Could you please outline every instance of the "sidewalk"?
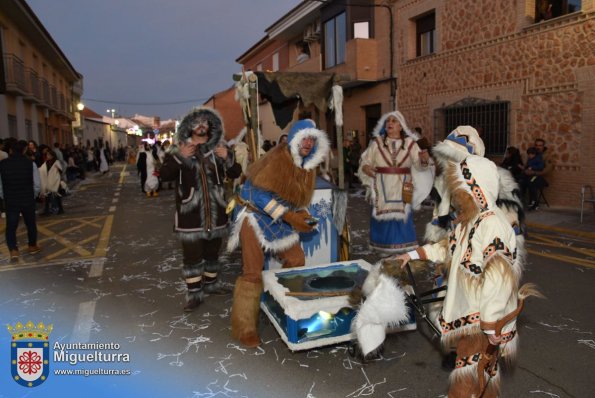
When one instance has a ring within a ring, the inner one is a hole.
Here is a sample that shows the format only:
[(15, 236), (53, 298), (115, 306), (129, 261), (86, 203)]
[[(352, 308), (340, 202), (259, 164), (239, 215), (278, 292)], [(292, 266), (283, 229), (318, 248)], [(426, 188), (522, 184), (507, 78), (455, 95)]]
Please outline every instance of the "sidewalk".
[(580, 233), (592, 233), (595, 240), (595, 213), (592, 204), (585, 204), (582, 225), (580, 222), (580, 208), (575, 209), (561, 208), (549, 208), (544, 206), (535, 211), (525, 211), (527, 227), (531, 228), (538, 228), (554, 230), (558, 229), (563, 230), (568, 230)]

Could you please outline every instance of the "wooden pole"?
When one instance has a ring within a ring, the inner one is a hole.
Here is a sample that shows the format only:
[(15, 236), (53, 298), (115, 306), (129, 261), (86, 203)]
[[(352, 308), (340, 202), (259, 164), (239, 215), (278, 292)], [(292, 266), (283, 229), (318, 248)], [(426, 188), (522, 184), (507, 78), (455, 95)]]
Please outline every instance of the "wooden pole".
[(252, 154), (253, 161), (256, 161), (259, 157), (259, 148), (260, 144), (258, 141), (258, 131), (259, 127), (258, 112), (258, 102), (257, 81), (257, 77), (255, 74), (251, 74), (248, 78), (249, 86), (249, 109), (250, 119), (249, 117), (250, 124), (247, 131), (248, 141), (248, 145)]
[(345, 179), (344, 160), (343, 137), (343, 126), (341, 125), (336, 126), (337, 131), (338, 151), (338, 180), (339, 190), (345, 190)]

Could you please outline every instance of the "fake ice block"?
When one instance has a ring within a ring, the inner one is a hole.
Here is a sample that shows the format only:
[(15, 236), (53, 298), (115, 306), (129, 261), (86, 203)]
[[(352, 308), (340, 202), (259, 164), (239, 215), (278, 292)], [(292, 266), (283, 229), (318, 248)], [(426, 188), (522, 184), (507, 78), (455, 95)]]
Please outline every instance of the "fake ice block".
[(290, 269), (274, 269), (263, 271), (263, 280), (264, 290), (261, 301), (261, 307), (290, 349), (296, 351), (348, 341), (356, 338), (351, 332), (351, 322), (357, 313), (348, 302), (349, 293), (356, 286), (361, 286), (371, 268), (370, 264), (363, 260), (349, 261)]

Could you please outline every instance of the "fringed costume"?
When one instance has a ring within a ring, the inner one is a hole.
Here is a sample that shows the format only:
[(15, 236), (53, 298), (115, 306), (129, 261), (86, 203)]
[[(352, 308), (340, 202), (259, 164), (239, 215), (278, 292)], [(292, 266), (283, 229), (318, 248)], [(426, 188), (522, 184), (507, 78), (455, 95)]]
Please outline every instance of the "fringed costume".
[[(392, 112), (384, 115), (379, 121), (373, 133), (373, 138), (368, 147), (361, 157), (358, 176), (367, 190), (367, 196), (372, 205), (372, 213), (370, 227), (370, 245), (379, 252), (394, 253), (404, 252), (418, 246), (413, 219), (412, 209), (417, 209), (430, 191), (433, 179), (432, 172), (427, 164), (422, 164), (419, 154), (420, 148), (416, 142), (420, 137), (414, 133), (408, 128), (402, 115), (398, 112)], [(386, 120), (392, 116), (398, 119), (405, 134), (402, 138), (395, 139), (387, 136), (385, 128)], [(413, 183), (413, 199), (410, 204), (403, 197), (404, 185), (410, 188)], [(374, 168), (375, 174), (374, 179), (362, 171), (366, 165)]]
[[(456, 345), (457, 355), (455, 368), (451, 374), (449, 397), (469, 397), (473, 396), (494, 397), (499, 394), (499, 379), (497, 360), (500, 355), (509, 361), (516, 353), (518, 341), (516, 319), (525, 297), (534, 293), (530, 286), (519, 287), (523, 265), (519, 258), (515, 232), (503, 211), (495, 205), (499, 190), (499, 174), (494, 163), (482, 157), (469, 155), (460, 162), (445, 162), (443, 171), (449, 200), (456, 209), (455, 226), (447, 238), (439, 242), (425, 245), (408, 254), (414, 259), (419, 258), (449, 265), (448, 288), (439, 321), (442, 333), (442, 342), (445, 349)], [(489, 345), (488, 334), (502, 337), (499, 346)]]
[(234, 161), (233, 150), (228, 150), (227, 158), (223, 159), (215, 155), (214, 150), (220, 144), (223, 137), (223, 123), (218, 113), (210, 108), (197, 108), (184, 117), (177, 131), (177, 142), (191, 143), (194, 126), (202, 121), (208, 124), (208, 139), (205, 144), (197, 145), (195, 154), (190, 157), (183, 157), (178, 147), (173, 147), (166, 155), (160, 173), (162, 181), (176, 181), (176, 210), (174, 218), (174, 230), (182, 243), (183, 255), (183, 273), (187, 287), (187, 302), (185, 310), (190, 311), (204, 300), (204, 291), (215, 294), (224, 292), (220, 281), (218, 256), (223, 237), (228, 234), (228, 223), (223, 185), (225, 177), (236, 178), (241, 175), (241, 167)]

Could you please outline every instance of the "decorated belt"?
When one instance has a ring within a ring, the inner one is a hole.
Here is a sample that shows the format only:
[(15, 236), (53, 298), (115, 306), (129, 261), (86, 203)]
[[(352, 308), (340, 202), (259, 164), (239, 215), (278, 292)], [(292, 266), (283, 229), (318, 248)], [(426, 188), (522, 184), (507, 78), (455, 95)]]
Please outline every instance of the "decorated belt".
[(375, 170), (377, 173), (386, 174), (410, 174), (412, 169), (408, 168), (388, 167), (387, 167), (376, 167)]

